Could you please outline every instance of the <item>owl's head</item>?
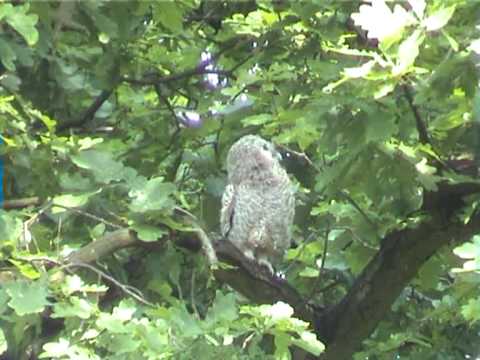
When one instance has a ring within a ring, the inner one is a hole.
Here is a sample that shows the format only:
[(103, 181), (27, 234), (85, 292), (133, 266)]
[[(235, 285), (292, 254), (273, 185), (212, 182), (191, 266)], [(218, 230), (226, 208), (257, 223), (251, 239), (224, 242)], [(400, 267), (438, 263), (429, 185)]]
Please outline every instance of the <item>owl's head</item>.
[(230, 183), (239, 183), (246, 180), (259, 180), (266, 179), (274, 175), (280, 164), (281, 155), (276, 150), (273, 144), (256, 135), (246, 135), (232, 145), (227, 156), (227, 169)]

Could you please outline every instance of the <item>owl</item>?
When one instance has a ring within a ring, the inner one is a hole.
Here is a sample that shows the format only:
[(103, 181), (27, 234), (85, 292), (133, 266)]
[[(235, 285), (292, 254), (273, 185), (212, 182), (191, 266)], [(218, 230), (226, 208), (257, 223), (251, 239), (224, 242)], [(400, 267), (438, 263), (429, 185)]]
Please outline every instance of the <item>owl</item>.
[(293, 187), (286, 172), (282, 167), (279, 161), (281, 157), (272, 144), (258, 136), (248, 135), (239, 139), (231, 148), (228, 153), (226, 163), (228, 175), (228, 184), (222, 196), (222, 207), (220, 217), (221, 231), (223, 238), (231, 242), (248, 258), (265, 266), (273, 273), (273, 264), (280, 261), (285, 251), (290, 247), (292, 226), (295, 208), (295, 203)]

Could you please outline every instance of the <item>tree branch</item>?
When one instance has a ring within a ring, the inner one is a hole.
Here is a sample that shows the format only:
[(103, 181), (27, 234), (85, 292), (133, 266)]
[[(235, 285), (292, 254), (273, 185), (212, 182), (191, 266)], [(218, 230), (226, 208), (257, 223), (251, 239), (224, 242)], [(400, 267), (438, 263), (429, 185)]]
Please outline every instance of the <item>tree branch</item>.
[(92, 119), (97, 111), (110, 96), (113, 92), (113, 88), (109, 90), (103, 90), (81, 117), (73, 121), (60, 124), (57, 128), (57, 131), (60, 132), (69, 129), (73, 127), (79, 127), (84, 125)]
[(72, 253), (65, 259), (67, 263), (92, 263), (103, 257), (123, 248), (130, 247), (140, 244), (140, 241), (133, 232), (128, 229), (121, 229), (108, 233), (101, 238), (92, 242), (78, 250)]
[(402, 87), (405, 96), (416, 121), (416, 125), (419, 136), (419, 139), (422, 144), (429, 144), (431, 143), (430, 139), (426, 125), (421, 116), (417, 107), (414, 103), (413, 94), (412, 96), (411, 88), (405, 83)]
[[(219, 259), (233, 267), (220, 266), (214, 270), (215, 277), (243, 294), (255, 303), (271, 303), (282, 301), (289, 303), (295, 310), (295, 316), (314, 324), (317, 335), (327, 346), (326, 352), (319, 358), (323, 360), (349, 360), (389, 311), (391, 306), (401, 292), (416, 275), (423, 264), (442, 247), (450, 243), (458, 244), (469, 240), (476, 233), (480, 232), (480, 213), (474, 214), (466, 225), (452, 216), (448, 220), (443, 217), (446, 212), (442, 211), (436, 213), (428, 205), (423, 211), (431, 211), (429, 219), (416, 226), (393, 231), (382, 239), (380, 249), (365, 268), (343, 299), (336, 305), (327, 310), (308, 303), (300, 294), (283, 279), (271, 274), (259, 265), (251, 262), (228, 241), (217, 241), (212, 244)], [(67, 262), (75, 262), (90, 263), (119, 249), (131, 246), (139, 246), (146, 243), (139, 241), (135, 234), (127, 229), (121, 229), (111, 233), (89, 244), (68, 257)], [(433, 193), (435, 208), (439, 207), (450, 208), (447, 213), (453, 214), (461, 209), (464, 205), (461, 197), (480, 192), (480, 184), (479, 183), (439, 184), (439, 192)], [(201, 243), (194, 234), (192, 239), (180, 239), (177, 244), (193, 251), (201, 250)]]
[(133, 84), (140, 85), (157, 85), (163, 83), (167, 83), (194, 76), (209, 74), (231, 75), (231, 72), (229, 71), (214, 69), (207, 69), (203, 66), (198, 66), (180, 73), (164, 76), (160, 76), (157, 74), (148, 75), (142, 79), (136, 79), (130, 78), (126, 76), (122, 77), (122, 81)]
[[(450, 243), (459, 243), (467, 241), (476, 233), (480, 231), (480, 214), (475, 214), (468, 223), (464, 224), (460, 221), (445, 221), (441, 218), (432, 216), (429, 220), (415, 227), (395, 231), (387, 235), (382, 241), (382, 247), (365, 268), (342, 301), (318, 319), (316, 326), (317, 333), (328, 346), (326, 352), (319, 358), (323, 360), (336, 360), (351, 359), (353, 354), (359, 349), (363, 340), (367, 338), (374, 330), (380, 321), (385, 318), (391, 306), (401, 292), (418, 272), (421, 266), (437, 251), (442, 247)], [(457, 212), (463, 205), (460, 195), (473, 191), (475, 187), (462, 184), (444, 186), (445, 191), (454, 196)], [(435, 193), (439, 197), (438, 206), (447, 207), (451, 205), (452, 196), (448, 197), (441, 193)], [(439, 201), (443, 199), (448, 202)]]
[[(272, 303), (280, 300), (288, 303), (294, 307), (297, 316), (313, 324), (316, 313), (320, 312), (321, 308), (314, 309), (311, 304), (306, 304), (300, 294), (283, 279), (271, 274), (261, 266), (252, 262), (248, 259), (228, 241), (219, 241), (212, 244), (219, 259), (233, 266), (232, 267), (218, 266), (214, 272), (215, 277), (220, 281), (228, 284), (233, 288), (240, 292), (256, 303)], [(69, 255), (65, 260), (65, 264), (87, 264), (92, 263), (116, 251), (128, 247), (139, 246), (152, 243), (145, 243), (138, 239), (134, 232), (127, 229), (121, 229), (110, 233), (92, 242)], [(193, 241), (179, 241), (178, 245), (185, 247), (193, 251), (197, 251), (203, 247), (200, 239), (194, 237)]]
[(20, 209), (31, 206), (37, 206), (41, 204), (41, 199), (38, 197), (28, 197), (30, 198), (26, 198), (7, 200), (3, 202), (3, 207), (5, 210)]

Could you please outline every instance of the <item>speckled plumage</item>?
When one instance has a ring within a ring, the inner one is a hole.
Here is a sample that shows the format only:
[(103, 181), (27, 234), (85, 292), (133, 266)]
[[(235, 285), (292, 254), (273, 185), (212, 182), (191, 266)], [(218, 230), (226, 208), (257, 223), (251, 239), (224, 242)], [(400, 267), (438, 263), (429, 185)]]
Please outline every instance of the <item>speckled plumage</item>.
[(236, 246), (245, 256), (266, 266), (273, 271), (272, 263), (278, 262), (282, 258), (284, 251), (290, 247), (291, 237), (291, 229), (294, 215), (295, 203), (292, 184), (286, 172), (279, 163), (279, 154), (271, 143), (258, 136), (248, 135), (238, 140), (231, 148), (227, 156), (228, 183), (222, 198), (222, 207), (220, 219), (222, 235)]

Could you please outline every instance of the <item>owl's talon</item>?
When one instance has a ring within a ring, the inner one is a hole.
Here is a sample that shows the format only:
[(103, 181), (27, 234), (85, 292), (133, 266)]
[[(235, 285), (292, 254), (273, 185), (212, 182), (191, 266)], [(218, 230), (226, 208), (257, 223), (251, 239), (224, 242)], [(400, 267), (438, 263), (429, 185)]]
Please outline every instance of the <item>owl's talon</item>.
[(275, 271), (272, 265), (267, 259), (261, 258), (258, 260), (258, 264), (268, 269), (271, 275), (275, 275)]

